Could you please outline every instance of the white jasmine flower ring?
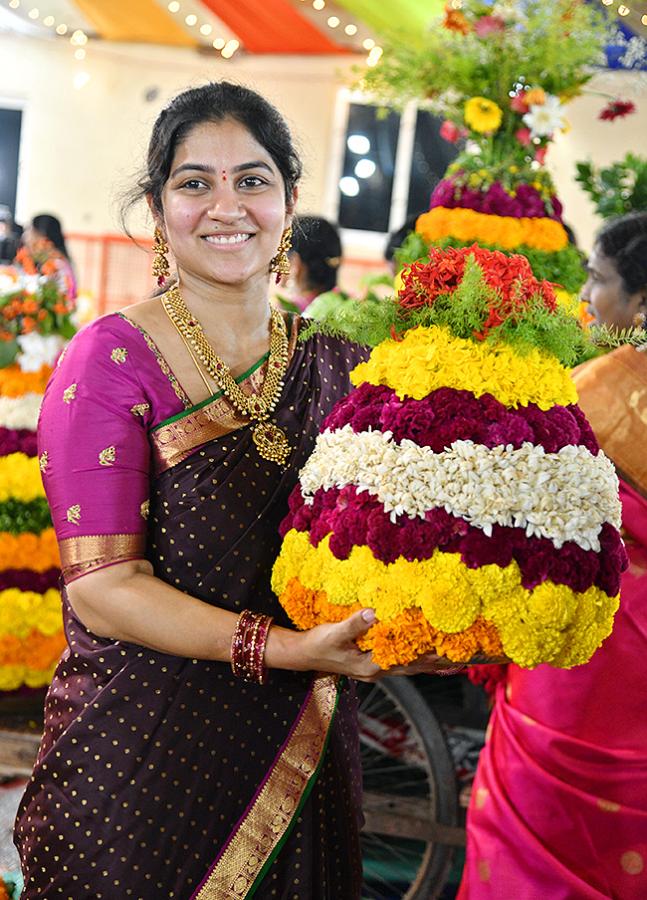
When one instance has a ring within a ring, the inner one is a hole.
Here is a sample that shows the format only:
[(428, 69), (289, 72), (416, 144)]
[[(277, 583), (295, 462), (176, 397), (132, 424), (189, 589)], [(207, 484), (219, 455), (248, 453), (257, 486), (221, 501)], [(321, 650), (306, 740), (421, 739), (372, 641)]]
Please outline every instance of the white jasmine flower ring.
[(36, 431), (39, 413), (43, 398), (42, 394), (28, 393), (20, 397), (0, 397), (0, 426), (10, 429), (24, 429)]
[(317, 490), (351, 485), (376, 497), (394, 522), (402, 515), (424, 518), (428, 511), (440, 507), (491, 535), (494, 524), (525, 529), (526, 535), (549, 538), (557, 549), (567, 541), (573, 541), (584, 549), (600, 552), (599, 533), (605, 521), (619, 529), (621, 522), (621, 508), (618, 496), (618, 480), (613, 465), (601, 451), (595, 456), (585, 447), (568, 445), (556, 453), (546, 453), (543, 447), (526, 442), (518, 450), (509, 445), (491, 449), (471, 441), (458, 440), (440, 454), (407, 439), (396, 444), (390, 432), (370, 431), (355, 433), (349, 424), (340, 429), (325, 432), (318, 437), (313, 453), (299, 474), (304, 501), (309, 504)]

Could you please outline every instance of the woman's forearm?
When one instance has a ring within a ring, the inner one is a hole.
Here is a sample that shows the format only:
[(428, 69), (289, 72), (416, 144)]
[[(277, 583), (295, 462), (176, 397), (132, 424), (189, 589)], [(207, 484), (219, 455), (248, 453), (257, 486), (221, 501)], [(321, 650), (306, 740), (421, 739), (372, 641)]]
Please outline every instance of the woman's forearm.
[[(73, 582), (67, 588), (68, 597), (76, 614), (88, 629), (99, 636), (137, 644), (161, 652), (182, 657), (230, 662), (232, 638), (238, 614), (207, 603), (180, 591), (154, 576), (150, 564), (143, 561), (132, 561), (99, 570)], [(303, 658), (301, 635), (297, 632), (275, 626), (270, 629), (266, 650), (266, 663), (269, 667), (303, 670), (309, 669), (308, 660)]]

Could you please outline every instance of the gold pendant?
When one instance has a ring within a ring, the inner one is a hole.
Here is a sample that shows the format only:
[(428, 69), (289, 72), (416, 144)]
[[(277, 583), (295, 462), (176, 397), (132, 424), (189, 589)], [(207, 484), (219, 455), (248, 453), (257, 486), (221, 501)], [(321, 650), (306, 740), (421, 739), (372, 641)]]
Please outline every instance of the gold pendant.
[(252, 437), (260, 455), (267, 460), (275, 462), (280, 465), (284, 465), (289, 457), (291, 450), (288, 440), (285, 434), (279, 427), (272, 423), (265, 421), (257, 424), (252, 431)]

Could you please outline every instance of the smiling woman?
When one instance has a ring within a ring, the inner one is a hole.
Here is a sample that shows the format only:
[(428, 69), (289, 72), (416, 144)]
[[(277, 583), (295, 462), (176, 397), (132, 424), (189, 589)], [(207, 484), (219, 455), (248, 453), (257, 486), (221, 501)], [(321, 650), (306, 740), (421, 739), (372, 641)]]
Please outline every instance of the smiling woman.
[[(268, 298), (270, 273), (284, 274), (301, 166), (284, 120), (266, 100), (246, 88), (222, 82), (183, 92), (162, 111), (153, 129), (146, 172), (134, 195), (147, 201), (156, 225), (156, 273), (169, 282), (161, 295), (95, 321), (74, 338), (48, 386), (39, 428), (41, 467), (63, 561), (67, 646), (56, 671), (47, 700), (45, 732), (34, 772), (20, 807), (16, 831), (25, 877), (24, 900), (62, 896), (94, 900), (130, 894), (140, 898), (290, 897), (303, 900), (358, 899), (361, 888), (359, 841), (361, 786), (354, 688), (341, 674), (370, 681), (383, 673), (354, 643), (375, 621), (370, 609), (339, 623), (296, 633), (270, 590), (270, 570), (280, 547), (279, 524), (288, 511), (287, 501), (325, 416), (350, 387), (349, 373), (366, 355), (358, 346), (317, 335), (297, 345), (300, 321), (271, 310)], [(164, 253), (169, 247), (178, 266), (171, 277)], [(430, 671), (447, 665), (434, 657), (420, 665)]]

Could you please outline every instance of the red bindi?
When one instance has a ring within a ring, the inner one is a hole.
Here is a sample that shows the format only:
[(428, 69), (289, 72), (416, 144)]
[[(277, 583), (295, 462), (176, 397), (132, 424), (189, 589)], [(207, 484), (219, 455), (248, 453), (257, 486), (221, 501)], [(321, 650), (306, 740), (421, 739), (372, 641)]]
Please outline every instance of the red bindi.
[(227, 180), (227, 176), (225, 170), (223, 170), (221, 174), (222, 174), (222, 178), (223, 182), (226, 182)]

